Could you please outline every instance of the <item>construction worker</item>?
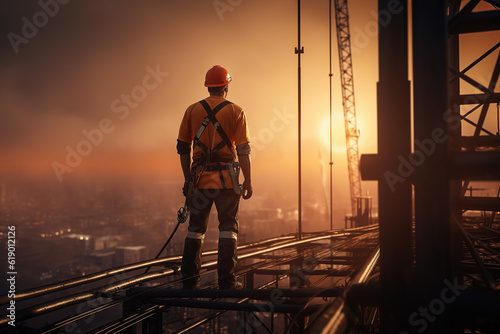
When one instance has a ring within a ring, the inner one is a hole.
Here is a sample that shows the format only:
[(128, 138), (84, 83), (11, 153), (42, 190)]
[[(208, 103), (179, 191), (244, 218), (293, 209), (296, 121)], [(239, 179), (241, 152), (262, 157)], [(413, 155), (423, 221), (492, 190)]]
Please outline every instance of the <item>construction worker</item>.
[[(232, 79), (225, 67), (216, 65), (206, 73), (205, 84), (210, 94), (207, 98), (188, 107), (181, 123), (177, 143), (177, 151), (180, 156), (181, 167), (186, 181), (183, 190), (189, 204), (190, 216), (188, 231), (185, 241), (181, 270), (183, 277), (183, 288), (188, 289), (198, 288), (200, 281), (200, 270), (202, 247), (212, 205), (214, 202), (218, 213), (219, 227), (218, 258), (218, 281), (219, 289), (236, 289), (241, 287), (234, 274), (237, 260), (238, 215), (240, 198), (249, 199), (252, 194), (249, 134), (245, 114), (241, 107), (226, 100), (228, 85)], [(238, 176), (240, 169), (243, 173), (244, 179), (242, 187), (239, 183)], [(191, 143), (193, 151), (191, 164)]]

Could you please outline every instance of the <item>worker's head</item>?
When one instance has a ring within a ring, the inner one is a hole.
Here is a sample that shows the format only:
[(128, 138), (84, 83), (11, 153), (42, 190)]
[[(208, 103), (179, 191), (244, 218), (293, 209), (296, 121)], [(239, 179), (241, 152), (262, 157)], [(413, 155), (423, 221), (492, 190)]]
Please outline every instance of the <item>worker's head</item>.
[(223, 95), (225, 92), (227, 95), (228, 85), (232, 80), (232, 79), (227, 69), (219, 65), (214, 65), (211, 69), (207, 71), (205, 79), (205, 85), (208, 89), (211, 95)]

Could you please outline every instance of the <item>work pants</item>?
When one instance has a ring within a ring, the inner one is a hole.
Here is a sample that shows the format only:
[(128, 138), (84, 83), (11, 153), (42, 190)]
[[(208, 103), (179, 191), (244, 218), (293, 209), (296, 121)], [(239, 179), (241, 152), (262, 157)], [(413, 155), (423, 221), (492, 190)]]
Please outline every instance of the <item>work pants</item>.
[(192, 207), (190, 209), (190, 217), (188, 231), (185, 241), (181, 270), (183, 277), (183, 287), (189, 289), (198, 287), (200, 280), (201, 255), (203, 243), (208, 224), (209, 215), (213, 204), (215, 203), (218, 215), (219, 225), (218, 266), (218, 278), (219, 288), (224, 289), (230, 289), (234, 288), (236, 280), (234, 274), (237, 261), (237, 245), (238, 223), (238, 216), (240, 196), (235, 193), (233, 189), (198, 189), (194, 196)]

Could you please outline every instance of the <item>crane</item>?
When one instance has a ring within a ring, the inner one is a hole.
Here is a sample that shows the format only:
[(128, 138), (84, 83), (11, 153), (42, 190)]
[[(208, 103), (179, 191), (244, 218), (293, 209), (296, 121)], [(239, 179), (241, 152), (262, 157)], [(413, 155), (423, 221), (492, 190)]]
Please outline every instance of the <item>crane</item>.
[(357, 216), (357, 198), (361, 197), (361, 178), (359, 170), (359, 152), (358, 145), (359, 133), (357, 126), (355, 103), (354, 84), (351, 47), (350, 38), (348, 4), (348, 0), (334, 0), (335, 6), (335, 15), (339, 60), (342, 94), (342, 99), (346, 140), (348, 170), (349, 176), (350, 194), (352, 217)]

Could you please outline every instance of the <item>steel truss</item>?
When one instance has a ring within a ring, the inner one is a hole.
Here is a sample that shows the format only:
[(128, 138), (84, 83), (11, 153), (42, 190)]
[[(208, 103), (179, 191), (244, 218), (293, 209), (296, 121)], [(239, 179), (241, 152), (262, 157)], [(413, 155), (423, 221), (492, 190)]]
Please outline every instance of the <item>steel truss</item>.
[[(500, 12), (497, 1), (446, 1), (442, 0), (412, 1), (412, 25), (413, 139), (411, 138), (410, 87), (408, 79), (408, 1), (399, 1), (396, 7), (391, 1), (379, 0), (379, 11), (387, 13), (388, 8), (402, 8), (399, 14), (392, 15), (390, 23), (380, 27), (379, 44), (378, 123), (378, 155), (365, 155), (360, 158), (363, 179), (379, 180), (379, 211), (381, 259), (381, 293), (388, 298), (380, 304), (382, 332), (389, 333), (424, 331), (428, 333), (462, 333), (466, 330), (498, 332), (500, 328), (498, 317), (479, 304), (487, 304), (489, 309), (498, 312), (500, 304), (494, 296), (500, 277), (497, 270), (498, 260), (484, 242), (473, 238), (471, 221), (462, 217), (463, 210), (500, 210), (498, 198), (463, 197), (471, 181), (500, 181), (500, 158), (498, 134), (486, 125), (487, 114), (493, 111), (499, 97), (496, 87), (500, 71), (499, 40), (494, 40), (475, 61), (461, 68), (461, 56), (466, 49), (470, 50), (475, 46), (460, 44), (462, 35), (472, 33), (480, 34), (489, 31), (500, 30)], [(497, 57), (487, 84), (471, 75), (472, 69), (489, 57)], [(436, 292), (448, 287), (452, 283), (465, 289), (452, 305), (448, 305), (436, 298)], [(432, 321), (424, 318), (419, 327), (409, 320), (419, 309), (433, 307), (441, 301), (443, 308), (432, 316)], [(488, 239), (498, 241), (498, 223), (492, 213), (490, 219), (479, 223), (490, 229)], [(480, 94), (469, 94), (464, 88), (472, 85)], [(473, 132), (465, 137), (463, 129), (472, 125)], [(414, 236), (412, 232), (412, 216), (413, 212), (415, 225)], [(478, 6), (489, 7), (484, 11), (477, 11)], [(490, 293), (483, 294), (478, 287)]]
[(348, 4), (348, 0), (335, 0), (335, 16), (337, 37), (340, 73), (342, 93), (342, 101), (344, 113), (344, 123), (346, 139), (347, 157), (351, 202), (352, 217), (356, 217), (357, 213), (357, 198), (361, 197), (361, 176), (359, 172), (359, 147), (358, 143), (359, 137), (359, 133), (357, 127), (357, 123), (355, 103), (353, 67), (352, 60), (352, 54), (350, 38), (349, 17)]

